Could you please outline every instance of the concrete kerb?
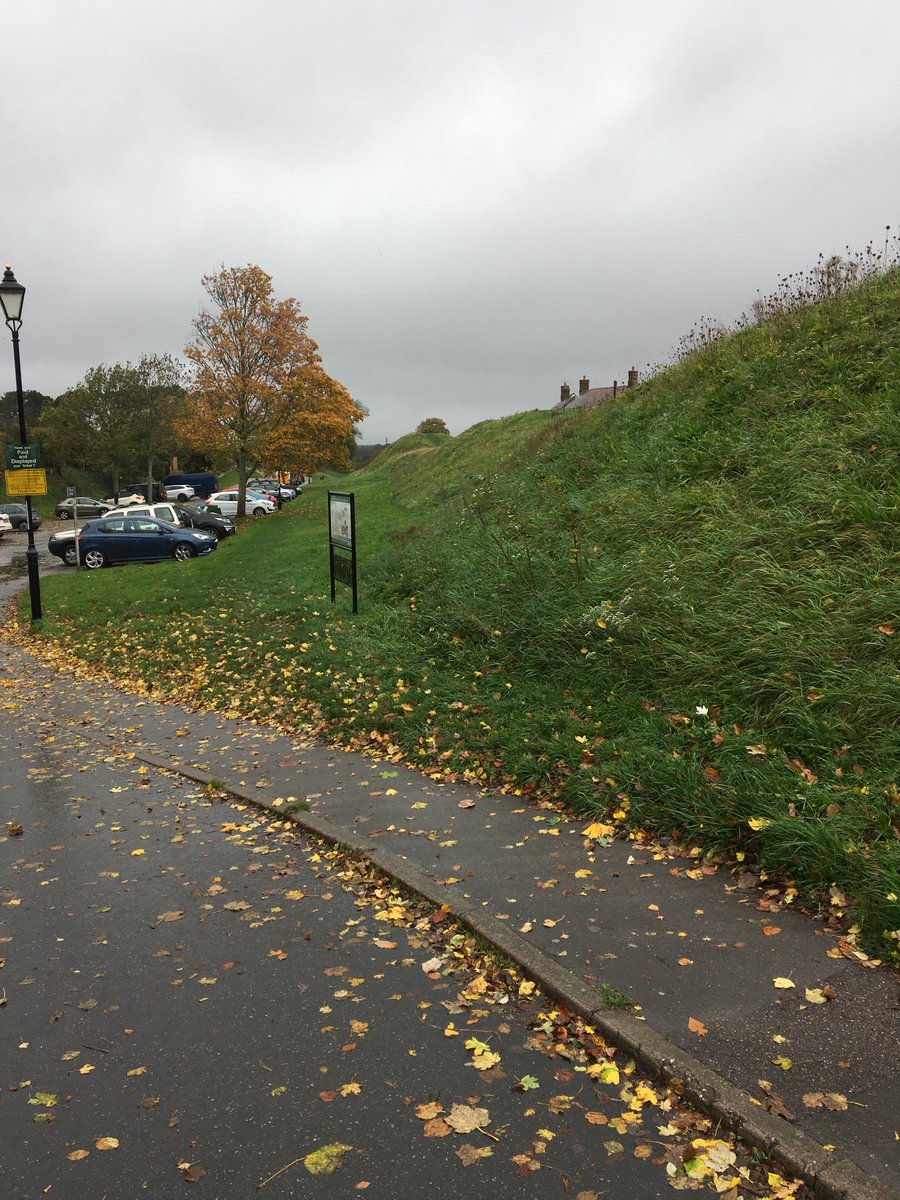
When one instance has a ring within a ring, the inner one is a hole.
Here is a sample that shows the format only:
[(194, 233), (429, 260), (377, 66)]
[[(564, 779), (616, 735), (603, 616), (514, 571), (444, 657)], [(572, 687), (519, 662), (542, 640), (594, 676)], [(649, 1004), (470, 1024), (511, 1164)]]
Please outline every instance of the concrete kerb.
[(446, 906), (455, 918), (519, 966), (549, 994), (554, 996), (652, 1074), (677, 1087), (687, 1100), (729, 1130), (776, 1161), (786, 1172), (809, 1183), (817, 1200), (900, 1200), (900, 1190), (887, 1188), (847, 1159), (835, 1160), (822, 1145), (764, 1109), (759, 1102), (635, 1016), (610, 1009), (599, 1003), (599, 993), (589, 983), (473, 904), (410, 865), (404, 858), (371, 843), (351, 830), (304, 810), (283, 811), (262, 797), (206, 772), (138, 750), (133, 755), (141, 762), (227, 793), (245, 803), (291, 822), (307, 832), (360, 855), (408, 890), (439, 906)]

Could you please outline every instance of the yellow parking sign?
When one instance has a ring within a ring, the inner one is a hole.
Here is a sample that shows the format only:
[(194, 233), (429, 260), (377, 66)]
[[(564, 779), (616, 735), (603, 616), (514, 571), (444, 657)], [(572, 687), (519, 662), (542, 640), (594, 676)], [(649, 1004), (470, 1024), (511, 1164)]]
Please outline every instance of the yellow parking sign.
[(5, 488), (8, 496), (34, 496), (47, 494), (47, 485), (46, 470), (42, 468), (34, 468), (30, 469), (5, 470)]

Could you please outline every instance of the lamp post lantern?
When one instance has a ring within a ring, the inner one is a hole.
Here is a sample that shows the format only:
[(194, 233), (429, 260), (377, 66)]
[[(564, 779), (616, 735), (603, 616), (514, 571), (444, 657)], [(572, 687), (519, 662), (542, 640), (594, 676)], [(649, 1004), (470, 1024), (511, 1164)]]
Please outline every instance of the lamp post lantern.
[[(7, 264), (0, 287), (0, 306), (2, 306), (5, 322), (11, 331), (13, 344), (17, 402), (20, 442), (24, 446), (27, 442), (23, 392), (20, 361), (18, 332), (21, 325), (21, 313), (24, 301), (25, 287), (17, 282), (9, 264)], [(34, 539), (32, 502), (30, 495), (25, 497), (27, 512), (27, 546), (26, 553), (32, 622), (42, 618), (38, 564), (38, 554)]]

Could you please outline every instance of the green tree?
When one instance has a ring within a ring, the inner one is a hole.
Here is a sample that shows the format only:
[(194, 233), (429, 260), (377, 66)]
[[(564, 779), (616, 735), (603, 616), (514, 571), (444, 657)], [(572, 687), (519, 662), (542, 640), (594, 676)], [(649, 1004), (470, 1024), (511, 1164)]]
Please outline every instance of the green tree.
[(449, 435), (449, 430), (444, 420), (437, 417), (432, 417), (422, 420), (416, 428), (415, 432), (421, 434), (426, 434), (433, 433)]
[(137, 421), (140, 417), (140, 392), (136, 371), (130, 364), (102, 365), (89, 369), (81, 382), (65, 392), (50, 406), (44, 409), (40, 429), (42, 441), (50, 461), (58, 466), (72, 465), (109, 472), (114, 493), (118, 490), (121, 472), (138, 470), (140, 461)]
[[(18, 444), (20, 436), (18, 415), (17, 392), (9, 391), (0, 396), (0, 437), (3, 441)], [(23, 406), (26, 423), (26, 432), (30, 440), (33, 436), (33, 432), (39, 423), (44, 406), (52, 403), (52, 398), (34, 390), (24, 390), (23, 395)]]
[(162, 469), (174, 453), (184, 448), (176, 430), (186, 411), (186, 402), (182, 367), (169, 355), (147, 355), (142, 358), (137, 367), (137, 386), (140, 397), (139, 411), (135, 416), (135, 435), (142, 458), (142, 466), (148, 486), (156, 476), (166, 472)]
[(155, 469), (176, 446), (174, 422), (181, 414), (184, 393), (177, 365), (169, 356), (144, 356), (136, 366), (130, 363), (98, 366), (88, 370), (81, 382), (44, 407), (38, 431), (49, 462), (59, 467), (69, 465), (110, 472), (112, 492), (117, 494), (124, 474), (152, 477)]

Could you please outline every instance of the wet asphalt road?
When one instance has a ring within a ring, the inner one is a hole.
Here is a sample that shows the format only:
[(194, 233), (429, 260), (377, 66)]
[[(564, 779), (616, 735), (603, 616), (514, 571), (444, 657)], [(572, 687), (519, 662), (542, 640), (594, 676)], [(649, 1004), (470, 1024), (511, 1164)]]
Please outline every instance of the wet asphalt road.
[[(348, 875), (340, 860), (270, 817), (225, 801), (39, 716), (9, 688), (0, 697), (0, 935), (0, 1028), (2, 1163), (5, 1196), (114, 1200), (182, 1195), (186, 1187), (225, 1200), (264, 1193), (273, 1200), (300, 1195), (455, 1198), (461, 1193), (496, 1196), (667, 1196), (665, 1155), (682, 1156), (658, 1130), (678, 1113), (629, 1103), (637, 1078), (621, 1074), (628, 1091), (594, 1082), (563, 1033), (542, 1017), (551, 1006), (471, 986), (473, 971), (452, 972), (452, 948), (425, 933), (441, 925), (427, 912), (410, 914), (405, 900)], [(454, 1133), (442, 1125), (454, 1104), (486, 1110), (480, 1132)], [(474, 1035), (501, 1059), (486, 1071), (474, 1069), (466, 1040)], [(525, 1076), (537, 1086), (514, 1090)], [(312, 1175), (324, 1161), (333, 1172)], [(423, 963), (442, 959), (427, 975)]]
[[(25, 554), (27, 546), (27, 534), (23, 531), (5, 532), (0, 539), (0, 599), (9, 595), (27, 579), (27, 567)], [(53, 532), (70, 528), (72, 523), (55, 520), (44, 520), (35, 534), (35, 544), (38, 551), (39, 572), (41, 576), (71, 571), (56, 557), (48, 552), (46, 548), (49, 537)]]

